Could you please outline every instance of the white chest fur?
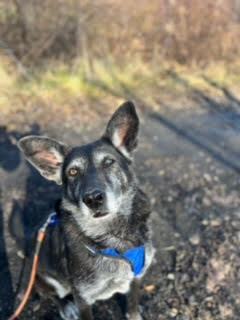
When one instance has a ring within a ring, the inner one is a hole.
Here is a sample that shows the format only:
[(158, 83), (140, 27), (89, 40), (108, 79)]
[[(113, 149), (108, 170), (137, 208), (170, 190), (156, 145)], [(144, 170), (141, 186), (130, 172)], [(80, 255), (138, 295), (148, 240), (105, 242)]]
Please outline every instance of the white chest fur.
[[(121, 293), (125, 294), (129, 291), (131, 282), (134, 278), (134, 274), (131, 267), (129, 263), (123, 260), (100, 256), (96, 260), (97, 269), (98, 271), (95, 277), (92, 282), (88, 280), (88, 282), (79, 284), (79, 294), (85, 299), (87, 303), (91, 304), (98, 300), (103, 300), (107, 299), (111, 297), (116, 293)], [(145, 247), (145, 266), (143, 271), (139, 278), (143, 277), (151, 263), (154, 255), (154, 249), (150, 241)]]
[(125, 260), (115, 259), (101, 256), (96, 259), (97, 270), (98, 271), (93, 281), (81, 282), (79, 285), (79, 294), (84, 298), (87, 303), (91, 304), (98, 300), (104, 300), (109, 298), (117, 292), (122, 293), (127, 293), (130, 287), (130, 284), (134, 277), (131, 267)]

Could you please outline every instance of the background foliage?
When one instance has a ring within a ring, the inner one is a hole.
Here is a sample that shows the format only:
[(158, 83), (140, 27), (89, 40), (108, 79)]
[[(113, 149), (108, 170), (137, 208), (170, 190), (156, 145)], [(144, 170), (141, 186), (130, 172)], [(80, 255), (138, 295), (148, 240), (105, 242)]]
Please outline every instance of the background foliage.
[(182, 94), (186, 96), (187, 86), (180, 82), (177, 75), (184, 76), (192, 87), (210, 92), (214, 87), (207, 82), (206, 78), (218, 84), (233, 88), (240, 81), (239, 66), (240, 41), (240, 0), (195, 0), (141, 0), (137, 1), (101, 0), (96, 1), (84, 0), (31, 0), (25, 1), (17, 0), (1, 1), (0, 3), (0, 58), (1, 88), (0, 107), (7, 113), (14, 111), (17, 105), (22, 109), (35, 104), (51, 106), (57, 105), (63, 108), (67, 105), (71, 107), (75, 104), (105, 100), (108, 107), (115, 99), (133, 99), (141, 101), (152, 107), (159, 103), (159, 95), (169, 95), (174, 98)]

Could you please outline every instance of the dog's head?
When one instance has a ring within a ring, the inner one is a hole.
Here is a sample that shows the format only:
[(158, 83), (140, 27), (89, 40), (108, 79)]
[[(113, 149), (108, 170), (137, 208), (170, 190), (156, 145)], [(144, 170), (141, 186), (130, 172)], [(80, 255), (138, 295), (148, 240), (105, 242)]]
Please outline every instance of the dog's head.
[(44, 177), (57, 183), (63, 185), (63, 205), (73, 213), (79, 222), (108, 219), (118, 214), (128, 214), (130, 211), (135, 188), (135, 178), (131, 166), (132, 151), (136, 148), (139, 122), (133, 103), (127, 102), (118, 108), (110, 120), (103, 136), (98, 140), (92, 143), (85, 145), (71, 148), (58, 141), (46, 137), (32, 136), (23, 137), (19, 142), (19, 146), (25, 155), (27, 159)]

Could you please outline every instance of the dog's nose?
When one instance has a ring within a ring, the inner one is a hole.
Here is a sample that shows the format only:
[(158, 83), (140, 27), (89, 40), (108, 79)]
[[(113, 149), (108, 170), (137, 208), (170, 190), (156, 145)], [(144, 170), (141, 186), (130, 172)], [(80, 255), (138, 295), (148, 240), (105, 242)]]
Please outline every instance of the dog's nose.
[(83, 197), (83, 201), (88, 207), (92, 209), (94, 208), (98, 208), (103, 204), (105, 195), (104, 194), (102, 191), (98, 190), (93, 190), (95, 191), (85, 193)]

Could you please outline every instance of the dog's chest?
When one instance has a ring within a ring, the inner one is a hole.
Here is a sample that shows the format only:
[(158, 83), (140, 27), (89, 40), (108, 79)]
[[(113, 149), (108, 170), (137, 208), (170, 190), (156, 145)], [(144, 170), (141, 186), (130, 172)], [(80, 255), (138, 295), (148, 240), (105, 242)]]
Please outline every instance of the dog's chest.
[[(82, 279), (77, 285), (79, 293), (83, 299), (84, 298), (87, 303), (91, 304), (98, 300), (103, 300), (107, 299), (111, 297), (116, 293), (120, 293), (124, 294), (128, 292), (130, 288), (130, 285), (135, 276), (130, 263), (123, 259), (101, 256), (93, 257), (92, 264), (94, 267), (91, 279)], [(137, 277), (141, 278), (149, 267), (152, 261), (154, 254), (154, 249), (151, 242), (145, 243), (145, 264), (141, 274)]]
[(104, 300), (109, 298), (116, 293), (125, 293), (129, 291), (130, 285), (134, 277), (134, 274), (130, 265), (130, 264), (122, 259), (117, 259), (100, 256), (95, 259), (94, 263), (95, 267), (94, 273), (92, 279), (87, 281), (80, 281), (78, 285), (78, 290), (80, 295), (84, 298), (87, 303), (91, 304), (98, 300)]

